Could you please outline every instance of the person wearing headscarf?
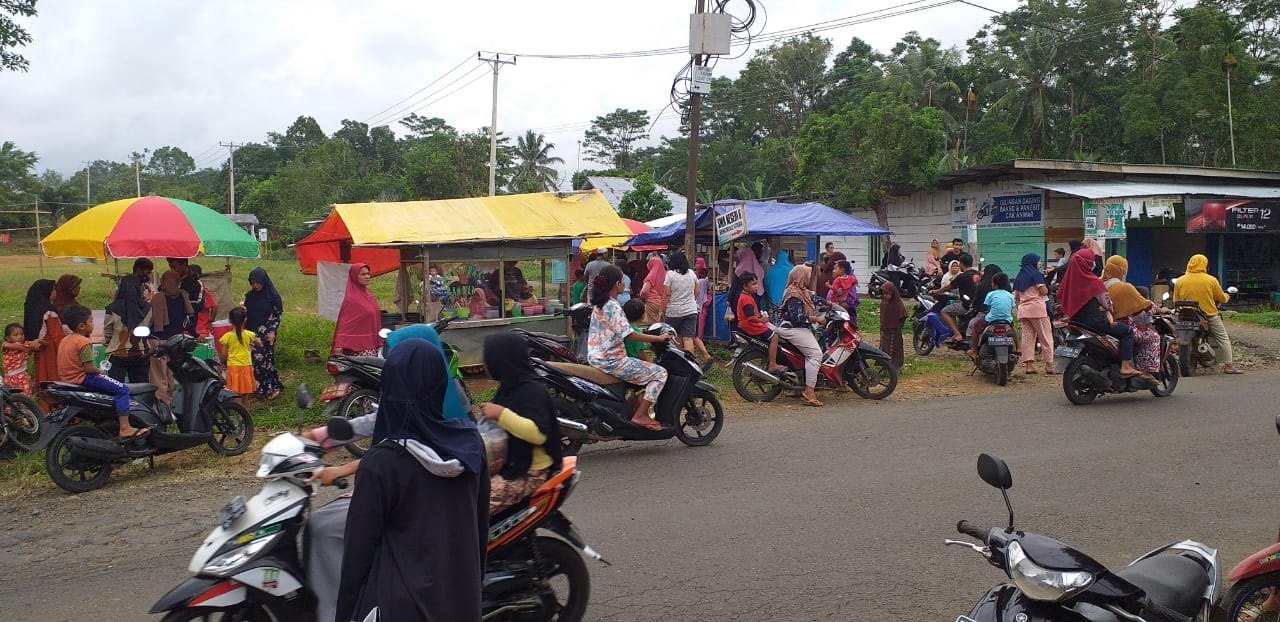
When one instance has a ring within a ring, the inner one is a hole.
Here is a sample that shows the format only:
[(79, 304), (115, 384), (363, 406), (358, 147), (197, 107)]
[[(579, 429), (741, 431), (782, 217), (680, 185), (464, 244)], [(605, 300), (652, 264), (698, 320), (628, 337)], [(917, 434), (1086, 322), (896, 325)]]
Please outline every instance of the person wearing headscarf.
[(1109, 335), (1118, 339), (1121, 359), (1121, 377), (1129, 378), (1144, 375), (1132, 363), (1134, 348), (1134, 339), (1132, 331), (1127, 325), (1115, 322), (1112, 315), (1113, 303), (1102, 280), (1092, 270), (1095, 260), (1094, 251), (1083, 247), (1072, 255), (1064, 274), (1058, 293), (1061, 314), (1072, 321), (1096, 332)]
[[(52, 300), (55, 293), (55, 280), (41, 279), (34, 282), (28, 290), (24, 306), (24, 335), (28, 339), (41, 341), (41, 347), (34, 352), (35, 366), (35, 380), (37, 388), (43, 382), (59, 381), (61, 377), (58, 370), (57, 359), (58, 348), (65, 334), (62, 322), (54, 307)], [(45, 402), (46, 409), (50, 404)]]
[(958, 260), (953, 260), (948, 263), (947, 270), (942, 276), (940, 282), (940, 288), (946, 288), (952, 280), (962, 272), (962, 266)]
[(891, 283), (885, 283), (882, 288), (880, 315), (881, 314), (880, 349), (890, 356), (892, 363), (896, 369), (901, 370), (904, 363), (904, 355), (905, 351), (902, 330), (907, 314), (899, 289)]
[(411, 339), (391, 351), (383, 368), (379, 410), (371, 447), (361, 459), (359, 483), (349, 503), (335, 619), (339, 621), (374, 619), (420, 622), (440, 620), (478, 620), (481, 615), (481, 597), (488, 529), (489, 474), (482, 440), (471, 420), (444, 420), (443, 401), (449, 379), (440, 350), (423, 340)]
[(451, 364), (451, 355), (444, 347), (437, 330), (429, 324), (415, 324), (395, 330), (388, 334), (386, 341), (388, 352), (393, 351), (399, 344), (411, 339), (421, 339), (426, 340), (442, 352), (446, 362), (446, 368), (450, 370), (451, 382), (447, 385), (443, 414), (444, 418), (448, 420), (470, 419), (470, 406), (464, 397), (465, 393), (459, 388), (460, 379), (451, 372), (456, 367)]
[(1219, 281), (1207, 272), (1208, 260), (1205, 255), (1197, 254), (1191, 257), (1187, 264), (1186, 273), (1177, 279), (1174, 285), (1173, 295), (1174, 301), (1194, 301), (1208, 319), (1209, 337), (1215, 352), (1215, 358), (1223, 363), (1223, 372), (1229, 374), (1238, 374), (1242, 373), (1234, 363), (1231, 343), (1217, 306), (1228, 302), (1231, 297), (1223, 290)]
[(1093, 273), (1101, 278), (1104, 268), (1105, 251), (1100, 243), (1095, 239), (1091, 237), (1086, 237), (1080, 243), (1080, 248), (1086, 248), (1092, 251), (1094, 255), (1094, 262)]
[(905, 263), (905, 259), (901, 252), (900, 245), (894, 242), (884, 253), (881, 264), (881, 270), (885, 270), (894, 267), (900, 266)]
[(282, 300), (266, 271), (258, 266), (250, 272), (248, 279), (250, 286), (244, 297), (244, 306), (247, 312), (246, 327), (255, 332), (262, 345), (254, 349), (253, 354), (254, 375), (258, 383), (258, 394), (268, 399), (273, 399), (279, 396), (283, 389), (275, 361), (275, 346), (283, 312)]
[(628, 262), (623, 258), (617, 261), (616, 265), (623, 274), (624, 291), (618, 295), (618, 300), (619, 304), (625, 304), (632, 296), (632, 279), (630, 275), (630, 268)]
[(822, 265), (819, 276), (816, 293), (821, 297), (826, 298), (829, 292), (832, 282), (835, 277), (834, 273), (835, 265), (841, 261), (847, 261), (846, 255), (840, 251), (833, 251), (827, 255), (826, 261)]
[[(646, 267), (646, 273), (639, 297), (645, 304), (646, 313), (643, 320), (647, 323), (661, 322), (663, 318), (663, 301), (665, 296), (666, 278), (667, 274), (664, 262), (655, 254), (649, 258)], [(588, 288), (594, 288), (594, 282), (588, 279)]]
[(1113, 304), (1113, 315), (1116, 321), (1129, 326), (1134, 336), (1134, 362), (1136, 367), (1145, 372), (1154, 373), (1159, 371), (1161, 360), (1161, 337), (1151, 324), (1157, 311), (1156, 305), (1125, 280), (1129, 268), (1127, 260), (1123, 256), (1115, 255), (1108, 258), (1104, 267), (1103, 280)]
[(812, 277), (812, 267), (800, 264), (791, 270), (780, 310), (780, 324), (778, 330), (779, 335), (793, 345), (805, 358), (805, 388), (802, 394), (802, 401), (808, 406), (820, 406), (824, 405), (816, 398), (815, 389), (819, 370), (821, 363), (822, 351), (809, 325), (822, 321), (814, 305), (814, 293), (809, 288)]
[(1036, 342), (1041, 343), (1041, 352), (1045, 374), (1055, 374), (1054, 355), (1054, 341), (1052, 337), (1052, 326), (1047, 307), (1048, 289), (1044, 276), (1039, 268), (1040, 258), (1036, 253), (1028, 253), (1022, 257), (1020, 269), (1013, 282), (1018, 317), (1022, 327), (1020, 351), (1024, 359), (1027, 374), (1036, 374), (1034, 355)]
[(940, 260), (941, 254), (940, 242), (936, 239), (932, 239), (928, 252), (927, 252), (924, 272), (927, 277), (934, 277), (940, 275), (942, 271)]
[(492, 402), (480, 404), (480, 411), (485, 419), (492, 421), (509, 434), (506, 459), (499, 473), (490, 475), (489, 513), (492, 517), (527, 497), (545, 483), (550, 476), (559, 470), (562, 456), (562, 446), (555, 411), (545, 384), (532, 368), (526, 341), (518, 335), (509, 332), (491, 335), (485, 338), (483, 351), (486, 373), (500, 384)]
[(120, 278), (113, 301), (106, 308), (103, 335), (111, 367), (107, 375), (121, 382), (149, 382), (149, 341), (133, 336), (132, 331), (139, 325), (150, 325), (151, 308), (149, 282), (155, 266), (149, 258), (136, 258), (131, 274)]
[[(161, 275), (158, 290), (151, 300), (151, 315), (153, 346), (185, 331), (194, 312), (186, 291), (180, 287), (181, 278), (177, 272), (170, 270)], [(174, 380), (172, 372), (167, 365), (168, 357), (150, 357), (149, 382), (157, 386), (156, 398), (167, 404), (171, 403)]]
[(68, 307), (79, 304), (78, 299), (81, 290), (82, 278), (68, 273), (59, 277), (55, 285), (55, 291), (53, 299), (53, 305), (56, 311), (60, 313)]
[(343, 354), (361, 356), (379, 356), (381, 352), (382, 338), (378, 335), (382, 327), (382, 310), (368, 287), (371, 277), (369, 266), (361, 262), (350, 265), (348, 281), (337, 320), (331, 349), (334, 354)]
[(760, 277), (757, 281), (755, 291), (749, 292), (758, 299), (764, 295), (765, 291), (763, 277), (766, 273), (760, 262), (756, 253), (751, 247), (743, 247), (736, 252), (736, 263), (734, 267), (735, 280), (739, 277), (746, 273), (750, 273)]

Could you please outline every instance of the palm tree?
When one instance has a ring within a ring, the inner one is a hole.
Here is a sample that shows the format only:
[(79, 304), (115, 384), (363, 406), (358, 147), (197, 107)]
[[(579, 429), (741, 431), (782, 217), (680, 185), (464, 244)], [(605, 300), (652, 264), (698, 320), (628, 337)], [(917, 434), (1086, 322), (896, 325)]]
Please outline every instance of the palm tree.
[(563, 164), (562, 158), (550, 156), (550, 151), (554, 148), (554, 144), (545, 142), (545, 136), (528, 129), (523, 136), (518, 137), (514, 154), (516, 162), (509, 187), (516, 192), (533, 192), (554, 191), (559, 187), (557, 170), (553, 166)]

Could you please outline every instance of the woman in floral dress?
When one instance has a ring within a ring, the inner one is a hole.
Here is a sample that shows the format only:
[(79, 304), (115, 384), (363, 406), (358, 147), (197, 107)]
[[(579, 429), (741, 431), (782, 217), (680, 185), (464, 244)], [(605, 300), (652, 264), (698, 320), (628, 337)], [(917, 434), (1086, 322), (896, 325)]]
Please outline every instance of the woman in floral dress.
[(589, 364), (625, 382), (644, 386), (643, 398), (639, 400), (631, 421), (633, 425), (655, 431), (661, 430), (661, 425), (649, 417), (649, 407), (656, 402), (667, 379), (667, 371), (660, 366), (627, 356), (623, 341), (628, 340), (653, 343), (669, 341), (667, 337), (643, 334), (633, 330), (616, 298), (624, 287), (621, 272), (616, 266), (609, 266), (602, 269), (591, 285), (590, 303), (593, 307), (588, 337), (588, 360)]
[(253, 349), (253, 359), (254, 375), (258, 382), (257, 393), (267, 399), (273, 399), (279, 396), (283, 389), (275, 361), (275, 345), (283, 311), (281, 298), (264, 268), (259, 267), (251, 271), (249, 276), (250, 290), (246, 293), (244, 303), (247, 313), (246, 326), (255, 332), (262, 345)]

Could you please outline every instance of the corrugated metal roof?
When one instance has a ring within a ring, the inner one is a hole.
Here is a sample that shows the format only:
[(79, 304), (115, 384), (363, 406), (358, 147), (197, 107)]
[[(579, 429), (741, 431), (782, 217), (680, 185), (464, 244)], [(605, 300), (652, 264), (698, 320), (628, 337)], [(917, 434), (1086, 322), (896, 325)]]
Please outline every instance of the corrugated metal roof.
[[(587, 176), (588, 183), (587, 187), (599, 190), (616, 212), (624, 195), (634, 189), (634, 180), (629, 178), (598, 176)], [(683, 212), (687, 204), (687, 198), (660, 185), (657, 185), (657, 190), (667, 196), (673, 207), (672, 213)]]
[(1049, 190), (1069, 195), (1090, 199), (1162, 196), (1200, 195), (1263, 199), (1280, 198), (1280, 187), (1251, 186), (1247, 185), (1224, 185), (1197, 183), (1154, 182), (1118, 180), (1114, 181), (1071, 181), (1041, 182), (1019, 181), (1020, 185)]

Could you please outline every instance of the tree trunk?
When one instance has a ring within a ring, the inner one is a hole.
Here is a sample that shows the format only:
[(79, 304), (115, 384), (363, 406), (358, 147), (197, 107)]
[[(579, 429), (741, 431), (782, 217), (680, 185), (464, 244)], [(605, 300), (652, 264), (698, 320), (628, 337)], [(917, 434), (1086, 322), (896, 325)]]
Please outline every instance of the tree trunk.
[[(876, 216), (877, 223), (882, 229), (889, 230), (888, 213), (888, 200), (882, 200), (873, 205), (872, 208)], [(890, 233), (883, 236), (886, 249), (892, 243), (892, 238)]]

